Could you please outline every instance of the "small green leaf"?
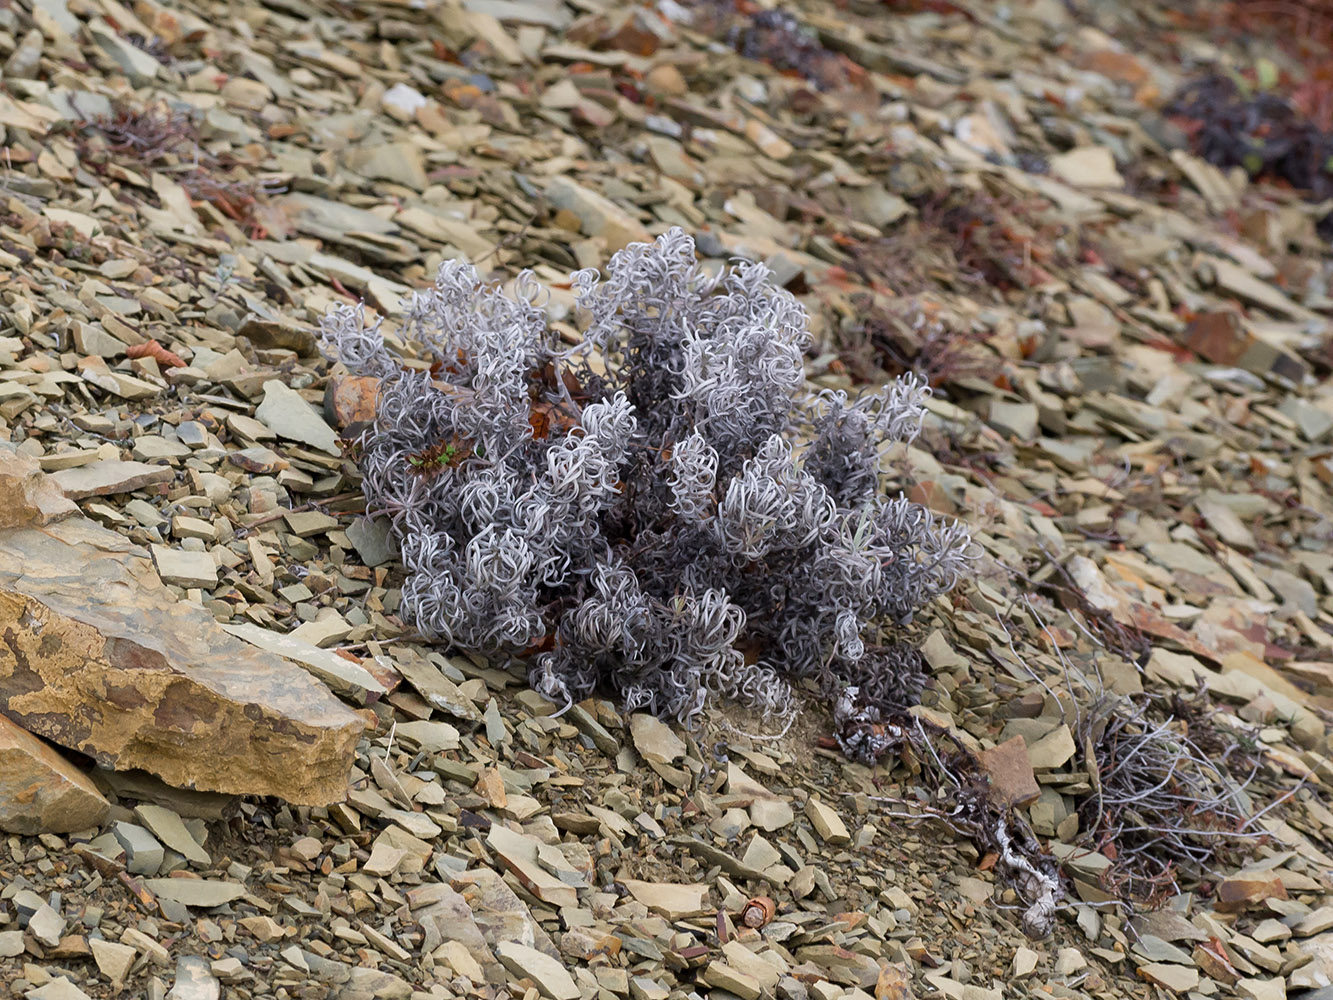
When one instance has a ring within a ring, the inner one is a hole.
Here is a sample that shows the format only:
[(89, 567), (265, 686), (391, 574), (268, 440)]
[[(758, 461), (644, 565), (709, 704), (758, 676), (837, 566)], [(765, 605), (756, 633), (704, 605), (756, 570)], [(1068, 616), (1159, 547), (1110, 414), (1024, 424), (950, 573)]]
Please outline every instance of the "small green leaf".
[(1266, 58), (1260, 58), (1256, 63), (1255, 67), (1258, 89), (1265, 91), (1274, 89), (1279, 83), (1280, 73), (1278, 67), (1270, 60)]

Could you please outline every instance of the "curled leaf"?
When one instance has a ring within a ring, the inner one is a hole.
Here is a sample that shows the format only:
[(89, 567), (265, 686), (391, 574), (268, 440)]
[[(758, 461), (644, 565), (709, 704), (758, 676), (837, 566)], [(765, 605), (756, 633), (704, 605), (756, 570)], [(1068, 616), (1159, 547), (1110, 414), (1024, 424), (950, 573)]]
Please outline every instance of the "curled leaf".
[(176, 354), (168, 350), (155, 339), (151, 339), (145, 343), (131, 346), (126, 351), (126, 356), (132, 359), (150, 357), (156, 360), (161, 367), (166, 368), (186, 367), (186, 362)]

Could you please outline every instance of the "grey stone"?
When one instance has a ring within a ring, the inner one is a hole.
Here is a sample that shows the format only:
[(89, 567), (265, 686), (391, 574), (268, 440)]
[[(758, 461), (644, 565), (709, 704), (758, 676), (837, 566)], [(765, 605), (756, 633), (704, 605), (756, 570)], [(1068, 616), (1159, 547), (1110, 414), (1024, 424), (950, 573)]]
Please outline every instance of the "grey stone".
[(25, 34), (3, 65), (4, 76), (10, 79), (35, 79), (43, 50), (43, 37), (41, 31), (34, 28)]
[(221, 992), (220, 982), (212, 975), (208, 960), (198, 956), (183, 956), (177, 959), (175, 984), (167, 994), (167, 1000), (219, 1000)]
[(9, 931), (0, 931), (0, 958), (14, 958), (24, 953), (23, 931), (19, 930), (11, 930)]
[(191, 449), (203, 447), (208, 443), (209, 432), (202, 422), (190, 420), (181, 422), (177, 428), (177, 433), (181, 442)]
[(1038, 409), (1034, 404), (1023, 402), (1012, 402), (996, 399), (991, 402), (988, 422), (1000, 433), (1026, 442), (1035, 438), (1038, 426)]
[(132, 449), (133, 458), (140, 461), (151, 462), (160, 459), (174, 459), (184, 457), (190, 453), (189, 447), (178, 441), (172, 441), (158, 435), (143, 435), (135, 440)]
[(336, 432), (325, 422), (321, 413), (297, 392), (278, 380), (270, 380), (264, 383), (264, 399), (255, 410), (255, 416), (281, 438), (299, 442), (334, 455), (341, 454)]
[(1328, 436), (1333, 429), (1333, 414), (1298, 397), (1288, 396), (1278, 407), (1279, 411), (1295, 423), (1303, 437), (1312, 442), (1317, 442)]
[(144, 881), (144, 886), (162, 899), (169, 899), (189, 907), (210, 908), (223, 905), (245, 895), (246, 890), (243, 884), (236, 882), (189, 878), (149, 878)]
[(335, 692), (361, 705), (386, 694), (386, 689), (372, 674), (352, 661), (294, 635), (284, 635), (247, 622), (221, 626), (228, 632), (267, 651), (289, 659), (303, 667), (326, 684)]
[(146, 51), (131, 44), (120, 37), (108, 23), (100, 18), (96, 18), (88, 23), (88, 30), (94, 40), (128, 77), (134, 86), (144, 86), (154, 79), (162, 67), (158, 60)]
[(1133, 945), (1131, 950), (1134, 955), (1147, 962), (1167, 962), (1186, 965), (1192, 964), (1192, 960), (1188, 952), (1154, 935), (1144, 934)]
[(45, 102), (65, 121), (80, 121), (113, 117), (115, 109), (109, 97), (105, 95), (88, 91), (72, 91), (65, 88), (54, 88), (45, 94)]
[(407, 745), (429, 753), (436, 753), (457, 749), (460, 744), (460, 734), (456, 727), (444, 722), (429, 720), (418, 720), (404, 723), (398, 723), (395, 730), (397, 738)]
[(211, 864), (211, 857), (199, 845), (186, 827), (180, 816), (171, 810), (160, 806), (145, 803), (137, 805), (134, 810), (135, 817), (166, 846), (181, 855), (193, 864), (203, 867)]
[(408, 1000), (413, 994), (412, 986), (402, 978), (386, 971), (361, 967), (352, 968), (349, 978), (337, 990), (330, 994), (330, 1000)]
[(371, 518), (358, 517), (347, 527), (345, 533), (363, 562), (367, 567), (375, 567), (398, 560), (400, 556), (397, 542), (393, 537), (390, 521), (386, 518)]
[(610, 733), (582, 706), (576, 704), (569, 708), (565, 717), (593, 742), (594, 746), (607, 757), (615, 758), (620, 749), (619, 741)]
[(126, 855), (126, 869), (133, 874), (156, 875), (162, 865), (164, 858), (164, 847), (147, 829), (138, 825), (122, 821), (115, 824), (111, 831)]
[(394, 143), (381, 143), (353, 148), (344, 153), (343, 160), (347, 168), (372, 180), (384, 180), (419, 191), (423, 190), (429, 183), (422, 149), (408, 140)]

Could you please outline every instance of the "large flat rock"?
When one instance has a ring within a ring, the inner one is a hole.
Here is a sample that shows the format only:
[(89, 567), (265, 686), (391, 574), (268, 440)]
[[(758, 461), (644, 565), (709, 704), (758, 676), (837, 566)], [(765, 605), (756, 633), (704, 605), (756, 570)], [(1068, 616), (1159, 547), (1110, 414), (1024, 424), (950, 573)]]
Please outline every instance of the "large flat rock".
[(39, 512), (25, 524), (0, 531), (0, 710), (23, 728), (90, 756), (103, 766), (117, 769), (140, 768), (180, 787), (236, 794), (274, 795), (298, 804), (326, 804), (343, 799), (362, 720), (303, 668), (227, 634), (201, 607), (176, 600), (159, 578), (147, 553), (118, 534), (77, 515), (51, 519), (29, 498), (47, 482), (32, 474), (32, 460), (0, 445), (0, 485), (15, 484), (9, 496), (0, 492), (0, 509), (13, 509), (25, 503)]

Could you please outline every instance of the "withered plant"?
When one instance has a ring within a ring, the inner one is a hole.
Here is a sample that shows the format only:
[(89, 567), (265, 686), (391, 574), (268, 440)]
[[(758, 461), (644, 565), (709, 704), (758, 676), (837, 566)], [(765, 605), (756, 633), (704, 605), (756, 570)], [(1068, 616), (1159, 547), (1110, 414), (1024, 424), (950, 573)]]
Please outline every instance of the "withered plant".
[(1102, 887), (1120, 898), (1154, 906), (1182, 890), (1182, 878), (1197, 880), (1215, 872), (1225, 860), (1251, 853), (1264, 836), (1249, 791), (1260, 766), (1251, 737), (1217, 722), (1207, 707), (1207, 693), (1201, 689), (1188, 698), (1144, 693), (1132, 696), (1106, 696), (1082, 712), (1077, 738), (1093, 752), (1090, 768), (1093, 791), (1077, 803), (1083, 843), (1105, 855), (1112, 863), (1102, 878)]
[(881, 452), (918, 433), (928, 387), (910, 375), (854, 400), (841, 393), (809, 394), (803, 377), (806, 314), (790, 293), (771, 284), (762, 265), (740, 262), (711, 278), (697, 266), (693, 240), (674, 229), (650, 244), (633, 244), (612, 257), (606, 278), (589, 269), (572, 276), (583, 324), (581, 345), (566, 350), (549, 324), (536, 280), (521, 274), (507, 295), (460, 261), (444, 263), (434, 286), (413, 299), (405, 332), (432, 370), (405, 367), (356, 307), (336, 308), (322, 323), (326, 351), (352, 371), (380, 378), (376, 418), (361, 440), (360, 466), (369, 510), (391, 518), (408, 574), (403, 593), (403, 612), (421, 632), (472, 650), (528, 656), (531, 684), (552, 700), (566, 705), (599, 689), (618, 695), (626, 707), (693, 721), (710, 696), (736, 700), (777, 717), (792, 712), (791, 681), (854, 675), (876, 659), (884, 627), (908, 622), (926, 602), (950, 589), (968, 566), (969, 535), (961, 525), (941, 523), (924, 507), (887, 494)]

